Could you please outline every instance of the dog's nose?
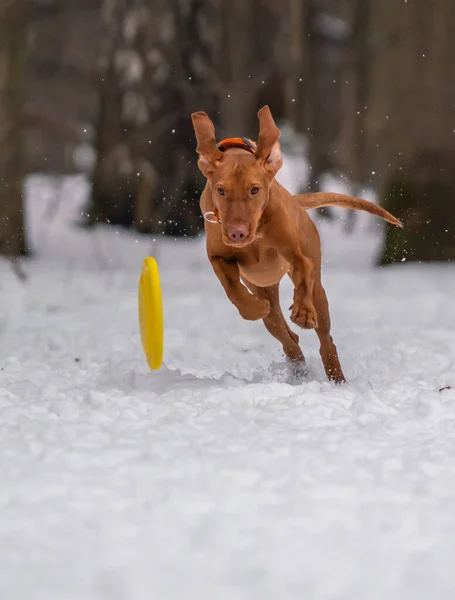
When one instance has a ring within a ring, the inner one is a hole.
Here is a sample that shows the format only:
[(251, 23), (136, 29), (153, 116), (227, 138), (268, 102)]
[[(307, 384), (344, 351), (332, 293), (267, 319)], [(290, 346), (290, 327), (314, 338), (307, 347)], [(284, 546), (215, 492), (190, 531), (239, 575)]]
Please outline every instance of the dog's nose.
[(231, 241), (235, 243), (239, 243), (243, 241), (247, 237), (248, 233), (248, 229), (246, 225), (236, 225), (229, 230), (228, 234)]

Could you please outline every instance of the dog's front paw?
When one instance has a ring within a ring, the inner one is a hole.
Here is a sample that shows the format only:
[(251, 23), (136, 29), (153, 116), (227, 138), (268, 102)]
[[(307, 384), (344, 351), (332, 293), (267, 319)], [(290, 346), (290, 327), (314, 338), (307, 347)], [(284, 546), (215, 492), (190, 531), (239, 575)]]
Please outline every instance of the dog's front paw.
[(270, 304), (268, 300), (259, 298), (255, 296), (251, 295), (251, 297), (247, 303), (242, 304), (239, 308), (240, 315), (246, 320), (250, 320), (252, 321), (262, 319), (266, 317), (269, 313), (270, 309)]
[(310, 305), (306, 305), (302, 303), (298, 302), (294, 302), (290, 308), (291, 312), (291, 321), (301, 327), (305, 329), (315, 329), (318, 327), (318, 323), (317, 314), (314, 306)]

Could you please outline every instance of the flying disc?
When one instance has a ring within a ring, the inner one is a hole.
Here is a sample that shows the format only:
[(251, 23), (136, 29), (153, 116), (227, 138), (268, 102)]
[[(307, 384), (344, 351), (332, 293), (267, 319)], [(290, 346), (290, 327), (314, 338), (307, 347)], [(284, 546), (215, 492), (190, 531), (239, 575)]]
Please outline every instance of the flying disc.
[(157, 370), (161, 367), (163, 352), (163, 325), (162, 302), (160, 279), (158, 267), (156, 260), (152, 257), (146, 257), (143, 262), (138, 292), (138, 302), (139, 320), (141, 341), (149, 367), (153, 370)]

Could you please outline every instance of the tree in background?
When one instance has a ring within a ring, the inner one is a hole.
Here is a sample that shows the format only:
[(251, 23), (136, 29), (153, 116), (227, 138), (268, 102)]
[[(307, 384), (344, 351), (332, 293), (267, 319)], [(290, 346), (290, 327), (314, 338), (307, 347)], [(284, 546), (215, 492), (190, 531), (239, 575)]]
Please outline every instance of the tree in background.
[(23, 204), (23, 155), (22, 132), (23, 80), (25, 64), (25, 11), (24, 0), (0, 0), (0, 254), (11, 256), (26, 255), (26, 245), (24, 229)]
[(435, 0), (429, 9), (426, 0), (415, 0), (408, 3), (385, 0), (371, 3), (373, 29), (372, 34), (376, 48), (371, 66), (371, 80), (368, 103), (366, 153), (373, 168), (379, 175), (378, 185), (382, 205), (403, 221), (405, 229), (393, 232), (387, 227), (385, 247), (379, 259), (380, 265), (407, 260), (430, 261), (455, 259), (455, 150), (455, 84), (453, 73), (455, 58), (455, 37), (452, 32), (455, 21), (455, 4), (450, 0)]
[[(321, 178), (326, 172), (340, 170), (340, 165), (336, 144), (341, 125), (342, 92), (345, 84), (343, 77), (346, 67), (347, 43), (349, 39), (349, 27), (343, 10), (344, 4), (331, 0), (327, 0), (321, 5), (315, 2), (311, 10), (306, 12), (311, 22), (304, 29), (310, 29), (310, 34), (307, 38), (308, 72), (306, 78), (308, 99), (305, 106), (304, 120), (307, 126), (309, 150), (308, 156), (311, 166), (308, 190), (313, 192), (321, 190)], [(322, 213), (330, 214), (329, 210)]]
[(214, 7), (210, 0), (161, 0), (156, 2), (116, 0), (105, 4), (105, 18), (107, 47), (105, 51), (97, 130), (97, 164), (93, 179), (93, 190), (90, 211), (92, 222), (107, 221), (135, 227), (139, 231), (177, 235), (196, 235), (202, 227), (196, 192), (203, 185), (194, 157), (194, 143), (189, 113), (202, 107), (214, 113), (217, 108), (217, 97), (212, 82), (214, 71), (213, 62), (216, 28), (206, 26), (213, 21)]
[[(386, 248), (378, 262), (448, 259), (453, 257), (453, 200), (455, 185), (452, 176), (454, 130), (455, 80), (453, 72), (455, 38), (449, 29), (455, 18), (452, 0), (381, 1), (367, 0), (231, 0), (28, 0), (24, 32), (24, 1), (1, 0), (0, 62), (1, 220), (0, 252), (24, 252), (21, 184), (23, 171), (56, 174), (78, 172), (88, 143), (94, 141), (97, 159), (91, 173), (92, 193), (87, 211), (89, 224), (104, 222), (123, 225), (145, 233), (196, 236), (203, 228), (197, 200), (203, 184), (196, 162), (195, 141), (189, 113), (204, 109), (214, 118), (218, 136), (257, 135), (257, 109), (269, 103), (277, 121), (284, 126), (282, 144), (305, 146), (310, 169), (309, 190), (318, 190), (327, 172), (342, 174), (356, 196), (368, 186), (378, 191), (379, 201), (405, 221), (405, 231), (387, 227)], [(26, 36), (29, 49), (27, 76), (22, 90), (23, 52)], [(352, 231), (354, 211), (348, 214), (346, 231)], [(27, 125), (22, 154), (20, 125)], [(21, 118), (22, 94), (27, 102)]]
[(241, 0), (233, 0), (229, 2), (219, 2), (217, 11), (215, 15), (218, 26), (215, 69), (212, 79), (216, 85), (217, 99), (219, 110), (219, 126), (216, 133), (221, 137), (246, 136), (256, 140), (258, 129), (257, 112), (261, 104), (269, 104), (276, 119), (284, 117), (283, 105), (285, 92), (279, 93), (286, 75), (277, 76), (287, 62), (287, 48), (277, 44), (278, 37), (282, 32), (286, 23), (282, 16), (282, 8), (267, 0), (252, 0), (248, 3)]
[[(286, 101), (288, 118), (294, 130), (305, 134), (308, 148), (307, 154), (310, 165), (309, 181), (300, 191), (320, 192), (323, 175), (330, 171), (340, 171), (343, 166), (338, 146), (343, 123), (343, 97), (345, 86), (351, 31), (349, 12), (350, 6), (354, 0), (343, 2), (336, 0), (288, 0), (289, 11), (286, 17), (287, 23), (288, 57), (282, 57), (282, 61), (289, 64), (286, 85), (287, 94)], [(333, 213), (325, 207), (317, 211), (329, 219)]]
[[(204, 183), (197, 165), (194, 136), (190, 116), (193, 111), (204, 110), (210, 113), (220, 135), (256, 135), (258, 98), (270, 77), (278, 71), (273, 39), (281, 24), (269, 0), (237, 0), (227, 3), (216, 0), (158, 0), (152, 5), (144, 0), (113, 0), (105, 3), (104, 16), (106, 46), (103, 59), (97, 130), (97, 163), (93, 177), (93, 191), (89, 211), (91, 222), (107, 221), (133, 227), (139, 231), (172, 235), (196, 235), (203, 227), (198, 199)], [(259, 14), (261, 27), (256, 27)]]
[[(368, 111), (369, 71), (369, 65), (371, 61), (370, 34), (371, 30), (370, 15), (370, 0), (350, 0), (346, 3), (344, 16), (348, 24), (349, 36), (346, 48), (346, 58), (342, 75), (344, 83), (342, 87), (341, 106), (341, 123), (340, 132), (336, 149), (340, 168), (345, 174), (351, 186), (351, 193), (355, 196), (362, 196), (368, 181), (368, 173), (366, 149), (366, 119)], [(357, 212), (353, 210), (348, 210), (345, 231), (349, 233), (353, 233)]]

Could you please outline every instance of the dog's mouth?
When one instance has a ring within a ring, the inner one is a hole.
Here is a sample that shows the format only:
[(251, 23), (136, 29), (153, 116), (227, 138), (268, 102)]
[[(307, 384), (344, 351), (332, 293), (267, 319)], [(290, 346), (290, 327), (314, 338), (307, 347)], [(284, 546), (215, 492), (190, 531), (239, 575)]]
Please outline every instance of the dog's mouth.
[(231, 247), (238, 248), (243, 248), (249, 246), (254, 240), (250, 238), (244, 241), (240, 242), (235, 242), (231, 241), (228, 237), (224, 242), (226, 245)]

